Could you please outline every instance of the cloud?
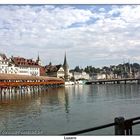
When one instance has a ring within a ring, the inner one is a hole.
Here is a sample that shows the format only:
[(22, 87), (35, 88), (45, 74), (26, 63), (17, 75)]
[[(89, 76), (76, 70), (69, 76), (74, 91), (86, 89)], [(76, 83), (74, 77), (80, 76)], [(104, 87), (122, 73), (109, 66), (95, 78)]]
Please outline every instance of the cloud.
[(0, 5), (0, 13), (2, 13), (0, 16), (0, 51), (7, 53), (9, 56), (12, 55), (21, 56), (30, 58), (36, 58), (39, 51), (40, 56), (44, 64), (49, 63), (50, 59), (54, 63), (63, 63), (63, 57), (66, 50), (71, 67), (73, 67), (80, 64), (84, 66), (88, 64), (97, 66), (100, 65), (104, 65), (106, 59), (106, 65), (109, 65), (111, 61), (111, 63), (119, 63), (124, 58), (138, 58), (135, 60), (139, 61), (139, 55), (135, 52), (139, 52), (140, 39), (140, 22), (139, 24), (140, 18), (140, 5), (118, 5), (114, 6), (99, 5), (95, 7), (88, 6), (84, 6), (80, 7), (75, 5), (40, 5), (36, 6), (30, 5)]

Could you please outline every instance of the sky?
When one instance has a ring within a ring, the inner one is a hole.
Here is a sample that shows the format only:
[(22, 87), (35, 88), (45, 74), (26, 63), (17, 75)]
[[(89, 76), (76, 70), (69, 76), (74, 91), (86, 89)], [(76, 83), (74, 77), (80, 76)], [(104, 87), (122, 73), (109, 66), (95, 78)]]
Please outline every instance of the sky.
[(28, 58), (36, 59), (39, 54), (42, 61), (43, 65), (47, 65), (50, 61), (54, 64), (63, 64), (65, 51), (66, 53), (69, 66), (72, 70), (75, 66), (80, 66), (82, 68), (88, 65), (99, 67), (113, 65), (129, 61), (131, 63), (135, 62), (139, 63), (140, 61), (140, 5), (0, 5), (0, 53), (5, 53), (7, 57), (14, 56), (18, 56)]

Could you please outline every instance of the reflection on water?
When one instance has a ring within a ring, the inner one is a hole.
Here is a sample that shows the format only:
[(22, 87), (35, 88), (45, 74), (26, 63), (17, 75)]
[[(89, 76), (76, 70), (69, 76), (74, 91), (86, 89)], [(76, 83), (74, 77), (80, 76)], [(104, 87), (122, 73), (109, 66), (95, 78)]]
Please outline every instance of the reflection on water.
[[(77, 130), (87, 128), (113, 122), (114, 117), (123, 116), (127, 118), (133, 117), (140, 116), (139, 106), (140, 104), (140, 89), (139, 85), (135, 84), (126, 84), (128, 85), (119, 84), (113, 85), (109, 84), (107, 85), (81, 85), (65, 87), (53, 88), (44, 89), (40, 90), (35, 90), (34, 92), (24, 91), (19, 91), (10, 93), (2, 94), (0, 96), (0, 132), (7, 131), (15, 131), (11, 134), (18, 134), (15, 132), (19, 131), (28, 130), (40, 131), (42, 133), (37, 133), (35, 134), (51, 135), (60, 134)], [(110, 135), (114, 133), (112, 128), (108, 130), (103, 130), (99, 132), (92, 132), (91, 136), (92, 135), (100, 134), (106, 134)], [(136, 134), (139, 134), (138, 127), (136, 130)]]

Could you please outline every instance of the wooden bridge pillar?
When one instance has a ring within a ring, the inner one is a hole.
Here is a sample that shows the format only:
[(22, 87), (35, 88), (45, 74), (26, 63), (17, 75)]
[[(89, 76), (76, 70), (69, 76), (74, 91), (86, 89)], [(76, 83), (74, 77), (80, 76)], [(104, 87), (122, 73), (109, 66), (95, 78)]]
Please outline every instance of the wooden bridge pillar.
[(117, 81), (117, 84), (120, 84), (120, 81)]
[(99, 82), (99, 84), (102, 84), (102, 82)]
[(10, 86), (11, 98), (13, 98), (12, 86), (11, 88)]
[(9, 98), (9, 100), (11, 96), (10, 87), (8, 87)]
[(6, 99), (6, 88), (4, 88), (4, 99)]
[(124, 81), (125, 83), (126, 85), (126, 80)]
[(2, 88), (0, 88), (0, 97), (2, 101)]
[(13, 88), (14, 93), (18, 94), (17, 93), (16, 87), (13, 87)]
[(140, 80), (137, 80), (137, 83), (140, 84)]
[(0, 95), (2, 92), (2, 88), (0, 88)]

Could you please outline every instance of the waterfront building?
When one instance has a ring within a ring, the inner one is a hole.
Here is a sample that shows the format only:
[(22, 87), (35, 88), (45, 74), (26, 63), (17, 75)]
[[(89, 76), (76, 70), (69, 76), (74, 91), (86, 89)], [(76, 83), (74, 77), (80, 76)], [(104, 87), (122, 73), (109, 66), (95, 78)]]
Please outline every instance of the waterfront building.
[(19, 73), (19, 69), (12, 61), (10, 57), (8, 67), (8, 74), (18, 74)]
[(5, 54), (0, 54), (0, 73), (8, 73), (8, 60)]
[(10, 58), (9, 60), (5, 54), (0, 54), (0, 73), (11, 74), (17, 74), (18, 73), (18, 69), (19, 68), (15, 67), (15, 65), (11, 63)]
[(46, 70), (45, 66), (39, 66), (40, 72), (40, 76), (46, 76)]
[(41, 76), (40, 75), (40, 68), (37, 62), (33, 61), (32, 59), (28, 59), (21, 57), (11, 57), (11, 61), (15, 66), (16, 68), (17, 66), (18, 70), (17, 74), (24, 75)]
[[(36, 60), (37, 61), (31, 60), (33, 59), (28, 59), (21, 57), (12, 57), (8, 59), (5, 54), (0, 54), (0, 73), (14, 74), (25, 75), (42, 76), (46, 76), (46, 73), (49, 76), (61, 78), (68, 80), (69, 76), (68, 77), (69, 71), (68, 66), (66, 58), (66, 54), (65, 56), (64, 65), (53, 65), (55, 66), (50, 65), (46, 66), (42, 66), (40, 57), (38, 56)], [(64, 70), (65, 68), (65, 72)]]
[(0, 54), (0, 73), (11, 74), (27, 75), (41, 76), (40, 75), (40, 69), (41, 65), (40, 67), (37, 62), (36, 62), (31, 59), (27, 59), (20, 57), (13, 57), (12, 55), (12, 57), (8, 59), (6, 55), (4, 54)]
[(107, 78), (107, 75), (103, 73), (93, 73), (95, 74), (90, 74), (90, 79), (94, 80), (105, 79)]
[(90, 77), (88, 76), (90, 75), (85, 72), (73, 72), (73, 76), (74, 80), (86, 79), (87, 81)]
[(51, 61), (49, 65), (45, 66), (47, 76), (61, 78), (65, 80), (65, 81), (69, 81), (70, 79), (69, 67), (67, 61), (66, 54), (65, 52), (64, 61), (63, 65), (59, 64), (61, 65), (53, 65), (52, 66)]
[(97, 74), (97, 79), (106, 79), (107, 77), (107, 75), (105, 74), (101, 74), (103, 73), (99, 74), (101, 73)]
[(61, 64), (59, 65), (52, 65), (51, 63), (45, 67), (47, 76), (60, 78), (64, 79), (64, 70), (62, 65)]

